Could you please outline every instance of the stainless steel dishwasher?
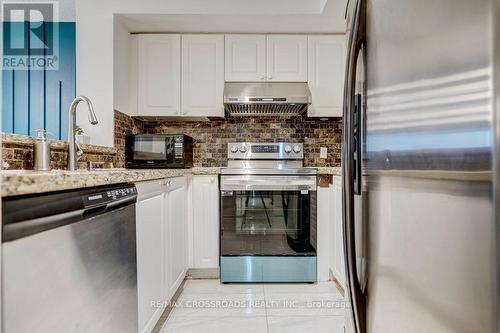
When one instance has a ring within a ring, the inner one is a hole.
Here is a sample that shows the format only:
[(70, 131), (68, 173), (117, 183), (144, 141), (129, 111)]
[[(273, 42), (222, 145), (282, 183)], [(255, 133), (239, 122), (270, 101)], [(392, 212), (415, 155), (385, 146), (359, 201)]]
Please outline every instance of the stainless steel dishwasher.
[(135, 185), (116, 185), (82, 190), (61, 192), (44, 195), (5, 198), (2, 202), (2, 248), (3, 263), (2, 276), (2, 333), (45, 332), (138, 332), (135, 204), (137, 195)]

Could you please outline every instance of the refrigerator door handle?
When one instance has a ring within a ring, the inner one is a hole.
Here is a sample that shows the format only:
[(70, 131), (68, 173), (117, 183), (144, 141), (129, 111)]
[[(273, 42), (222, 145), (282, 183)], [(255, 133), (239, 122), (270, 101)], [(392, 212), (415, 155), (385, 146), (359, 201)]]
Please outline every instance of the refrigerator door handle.
[(354, 190), (354, 194), (361, 195), (362, 189), (362, 179), (362, 139), (363, 141), (362, 132), (363, 99), (362, 94), (357, 93), (359, 94), (355, 94), (354, 101), (353, 119), (352, 128), (353, 151), (354, 169), (353, 180)]
[(366, 316), (365, 297), (358, 279), (356, 260), (354, 206), (354, 195), (357, 191), (355, 187), (361, 186), (361, 179), (358, 171), (361, 166), (360, 156), (361, 134), (360, 128), (356, 128), (360, 123), (361, 109), (355, 110), (356, 104), (355, 88), (357, 56), (362, 46), (364, 36), (361, 33), (364, 28), (363, 15), (364, 0), (350, 0), (356, 2), (353, 4), (354, 10), (352, 14), (347, 54), (346, 75), (345, 74), (343, 117), (344, 121), (343, 136), (342, 168), (343, 186), (343, 215), (345, 266), (347, 286), (352, 312), (355, 331), (361, 333), (366, 333)]

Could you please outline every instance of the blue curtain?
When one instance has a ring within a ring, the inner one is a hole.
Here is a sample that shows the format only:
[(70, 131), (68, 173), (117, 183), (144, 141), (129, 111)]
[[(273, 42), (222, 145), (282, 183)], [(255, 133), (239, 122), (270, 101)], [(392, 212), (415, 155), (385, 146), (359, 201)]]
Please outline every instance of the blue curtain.
[[(41, 69), (33, 70), (3, 69), (2, 81), (2, 131), (19, 134), (34, 135), (37, 129), (42, 128), (51, 133), (50, 138), (67, 140), (68, 120), (67, 112), (71, 102), (75, 96), (76, 46), (76, 26), (74, 22), (43, 22), (44, 30), (43, 39), (46, 44), (52, 42), (48, 39), (54, 38), (53, 34), (45, 32), (58, 31), (58, 70)], [(31, 47), (27, 33), (30, 29), (24, 29), (30, 22), (4, 22), (4, 43), (7, 39), (7, 33), (13, 38), (25, 39)], [(15, 26), (24, 24), (25, 27)]]

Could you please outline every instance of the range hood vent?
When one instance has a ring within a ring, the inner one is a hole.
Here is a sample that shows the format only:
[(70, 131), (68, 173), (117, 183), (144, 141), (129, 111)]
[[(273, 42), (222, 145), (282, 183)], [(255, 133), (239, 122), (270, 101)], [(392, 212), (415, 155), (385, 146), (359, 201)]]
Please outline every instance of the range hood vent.
[(224, 96), (224, 102), (226, 113), (232, 116), (280, 116), (285, 115), (289, 116), (302, 114), (311, 103), (311, 94), (309, 89), (307, 83), (291, 83), (287, 82), (279, 83), (269, 83), (251, 82), (245, 83), (239, 82), (231, 83), (225, 83)]

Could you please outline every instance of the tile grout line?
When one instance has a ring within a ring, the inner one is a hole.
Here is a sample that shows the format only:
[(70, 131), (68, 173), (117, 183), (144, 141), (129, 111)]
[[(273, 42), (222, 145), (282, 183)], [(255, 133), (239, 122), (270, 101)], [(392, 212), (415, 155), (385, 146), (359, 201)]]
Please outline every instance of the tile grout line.
[(265, 309), (266, 321), (266, 327), (267, 333), (270, 333), (269, 328), (268, 314), (267, 309), (267, 305), (265, 289), (265, 285), (262, 285), (263, 291)]

